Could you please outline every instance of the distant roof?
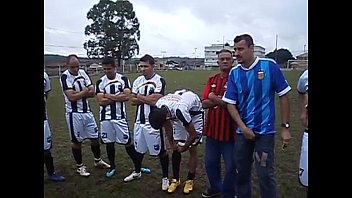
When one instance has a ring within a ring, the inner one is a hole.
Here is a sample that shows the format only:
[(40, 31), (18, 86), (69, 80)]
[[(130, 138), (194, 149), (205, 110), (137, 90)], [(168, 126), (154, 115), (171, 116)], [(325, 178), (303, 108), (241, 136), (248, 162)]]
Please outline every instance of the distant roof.
[(308, 57), (308, 52), (307, 52), (297, 55), (297, 58), (301, 58)]

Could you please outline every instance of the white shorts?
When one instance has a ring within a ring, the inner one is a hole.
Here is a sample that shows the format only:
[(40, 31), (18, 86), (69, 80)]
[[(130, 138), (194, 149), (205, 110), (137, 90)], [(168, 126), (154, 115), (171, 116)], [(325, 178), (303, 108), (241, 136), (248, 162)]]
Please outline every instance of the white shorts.
[(299, 174), (299, 181), (302, 186), (308, 187), (308, 133), (306, 132), (304, 132), (302, 139), (302, 143), (300, 157)]
[(92, 112), (85, 113), (81, 113), (74, 112), (70, 113), (66, 113), (66, 120), (70, 137), (72, 142), (77, 143), (79, 143), (88, 138), (91, 139), (95, 139), (99, 137), (97, 125), (94, 116)]
[(50, 127), (48, 121), (49, 120), (44, 120), (44, 150), (50, 150), (52, 147), (52, 140)]
[(162, 130), (157, 130), (151, 127), (152, 126), (148, 123), (144, 124), (135, 123), (134, 126), (134, 142), (135, 150), (140, 153), (146, 153), (148, 149), (150, 155), (155, 156), (159, 155), (162, 149), (166, 151), (166, 148), (164, 136), (161, 131)]
[[(195, 128), (196, 133), (196, 137), (192, 145), (196, 145), (202, 143), (202, 136), (204, 124), (204, 119), (203, 114), (199, 114), (192, 117), (192, 122)], [(179, 141), (183, 142), (187, 140), (188, 134), (187, 130), (186, 129), (183, 125), (181, 121), (178, 120), (173, 122), (173, 138), (175, 141)]]
[(120, 119), (118, 120), (105, 120), (101, 122), (100, 123), (100, 130), (101, 138), (103, 143), (110, 143), (115, 142), (121, 144), (127, 144), (129, 139), (129, 131), (128, 124), (126, 119)]

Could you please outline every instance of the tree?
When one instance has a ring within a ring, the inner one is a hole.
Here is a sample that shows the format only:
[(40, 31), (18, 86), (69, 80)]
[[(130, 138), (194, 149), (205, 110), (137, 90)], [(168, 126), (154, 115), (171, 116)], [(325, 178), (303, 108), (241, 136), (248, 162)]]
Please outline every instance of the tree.
[(282, 49), (276, 50), (278, 51), (274, 50), (274, 51), (267, 54), (266, 57), (270, 58), (274, 60), (279, 64), (283, 64), (287, 62), (289, 60), (295, 59), (290, 51), (286, 49), (280, 48)]
[(87, 14), (87, 19), (93, 21), (92, 24), (85, 26), (85, 35), (90, 37), (90, 39), (84, 43), (84, 47), (87, 51), (87, 56), (90, 58), (101, 58), (105, 56), (112, 56), (117, 58), (119, 67), (121, 64), (121, 60), (125, 60), (129, 59), (136, 54), (139, 54), (139, 46), (137, 42), (140, 38), (139, 22), (133, 9), (132, 3), (127, 0), (116, 0), (116, 2), (109, 0), (101, 0), (91, 8)]

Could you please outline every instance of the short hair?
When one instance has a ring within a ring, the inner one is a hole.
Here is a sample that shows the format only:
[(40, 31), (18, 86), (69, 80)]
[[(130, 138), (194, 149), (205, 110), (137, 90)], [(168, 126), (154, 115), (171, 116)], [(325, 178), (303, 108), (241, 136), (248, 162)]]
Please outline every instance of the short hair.
[(241, 41), (241, 40), (245, 40), (246, 44), (247, 42), (248, 48), (250, 45), (254, 45), (254, 42), (252, 37), (248, 34), (241, 34), (243, 35), (239, 35), (234, 38), (234, 43), (237, 43)]
[(153, 107), (152, 107), (148, 117), (150, 125), (155, 129), (161, 129), (163, 126), (166, 120), (167, 115), (168, 111), (166, 106), (162, 106), (161, 108)]
[(71, 54), (67, 56), (69, 57), (66, 58), (66, 65), (68, 65), (71, 59), (74, 58), (79, 59), (77, 55), (75, 54)]
[(105, 65), (111, 65), (112, 67), (116, 67), (115, 60), (113, 57), (104, 57), (102, 61), (102, 64)]
[(144, 55), (144, 56), (140, 58), (140, 61), (143, 62), (147, 62), (151, 65), (153, 66), (155, 64), (155, 60), (154, 59), (151, 55), (147, 54)]
[(232, 56), (233, 54), (230, 50), (226, 49), (222, 49), (216, 53), (219, 57), (220, 52), (221, 53), (222, 53), (226, 52), (231, 54)]

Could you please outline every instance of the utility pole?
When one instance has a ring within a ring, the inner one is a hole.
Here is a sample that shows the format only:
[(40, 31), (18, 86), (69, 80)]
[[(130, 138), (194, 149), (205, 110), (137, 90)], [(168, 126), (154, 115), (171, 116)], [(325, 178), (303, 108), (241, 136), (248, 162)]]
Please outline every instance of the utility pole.
[(223, 39), (222, 41), (223, 45), (223, 49), (225, 44), (224, 42), (224, 35), (222, 39)]
[[(165, 70), (165, 59), (164, 61), (166, 51), (161, 51), (162, 55), (162, 58), (163, 62), (162, 60), (163, 66), (163, 70)], [(160, 68), (160, 63), (159, 65), (159, 70)]]
[(278, 36), (276, 33), (276, 38), (275, 43), (276, 41), (275, 48), (275, 60), (277, 63), (277, 50), (278, 40)]
[(194, 69), (196, 68), (196, 52), (197, 48), (193, 48), (195, 49), (195, 56)]
[(304, 44), (304, 45), (304, 51), (303, 51), (305, 54), (306, 44)]

